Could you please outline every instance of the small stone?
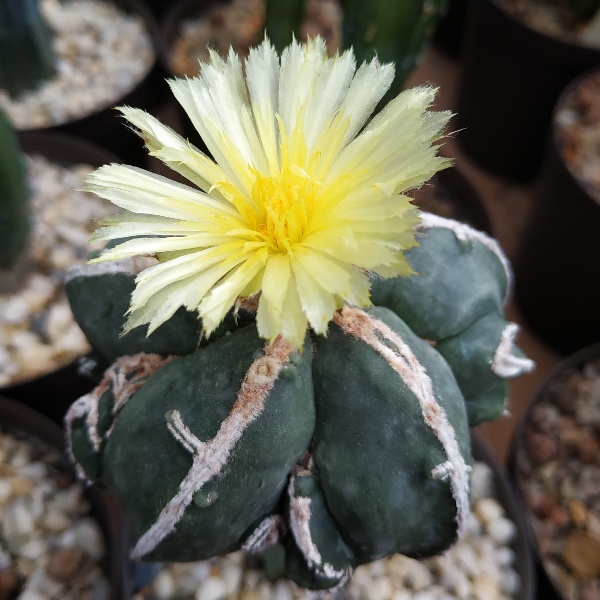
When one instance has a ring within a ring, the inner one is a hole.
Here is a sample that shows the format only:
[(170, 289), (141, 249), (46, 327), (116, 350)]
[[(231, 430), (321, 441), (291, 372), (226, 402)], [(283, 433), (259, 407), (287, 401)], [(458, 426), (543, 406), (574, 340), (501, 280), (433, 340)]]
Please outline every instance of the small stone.
[(565, 541), (562, 556), (565, 562), (574, 573), (581, 577), (600, 577), (600, 540), (592, 536), (588, 532), (577, 530), (570, 534)]
[(472, 510), (484, 525), (496, 520), (504, 516), (504, 511), (501, 505), (493, 498), (483, 498), (475, 503)]
[(487, 576), (483, 575), (474, 578), (472, 585), (472, 595), (479, 600), (498, 600), (500, 592), (498, 582)]
[(0, 598), (4, 599), (7, 598), (11, 598), (18, 588), (19, 584), (19, 578), (17, 572), (12, 568), (6, 568), (1, 570), (0, 571)]
[(154, 580), (152, 585), (154, 593), (162, 600), (167, 600), (173, 597), (176, 593), (177, 588), (175, 580), (168, 571), (161, 571)]
[(556, 457), (558, 452), (558, 445), (556, 441), (547, 434), (538, 432), (528, 432), (526, 435), (526, 441), (529, 457), (533, 464), (543, 464), (548, 462)]
[(99, 560), (103, 557), (105, 552), (104, 541), (101, 531), (97, 523), (93, 520), (88, 518), (83, 520), (76, 525), (74, 529), (77, 542), (80, 547), (94, 560)]
[(199, 587), (195, 596), (195, 600), (224, 600), (227, 595), (227, 588), (224, 582), (219, 578), (211, 576), (204, 581), (201, 587)]
[(66, 530), (70, 524), (69, 518), (61, 511), (55, 508), (49, 509), (42, 522), (43, 526), (49, 531), (53, 533), (60, 533)]
[(68, 581), (75, 575), (81, 566), (84, 557), (83, 550), (77, 547), (55, 549), (51, 555), (46, 570), (47, 574), (53, 579), (60, 582)]
[(516, 537), (516, 526), (512, 521), (504, 517), (503, 517), (487, 523), (487, 530), (490, 536), (499, 544), (508, 544)]

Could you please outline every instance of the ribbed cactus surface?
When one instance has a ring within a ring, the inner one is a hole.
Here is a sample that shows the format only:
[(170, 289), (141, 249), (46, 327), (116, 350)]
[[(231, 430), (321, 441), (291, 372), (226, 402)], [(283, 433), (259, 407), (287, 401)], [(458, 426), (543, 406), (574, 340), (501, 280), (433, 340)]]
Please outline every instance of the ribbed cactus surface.
[(11, 97), (16, 97), (27, 91), (36, 87), (45, 79), (53, 75), (55, 71), (55, 57), (52, 46), (52, 35), (40, 12), (39, 0), (1, 0), (0, 7), (0, 88), (5, 90)]
[(4, 114), (0, 111), (0, 269), (7, 270), (12, 268), (27, 245), (30, 227), (29, 212), (29, 192), (25, 159), (14, 131)]
[[(198, 328), (185, 321), (194, 315), (176, 314), (149, 337), (118, 334), (125, 317), (119, 317), (140, 266), (133, 258), (106, 266), (82, 266), (72, 272), (66, 287), (76, 316), (102, 360), (112, 363), (96, 389), (73, 404), (66, 418), (71, 450), (85, 477), (113, 488), (131, 514), (134, 533), (133, 556), (141, 559), (179, 561), (202, 559), (241, 548), (258, 553), (277, 544), (285, 556), (285, 574), (306, 589), (325, 589), (344, 584), (356, 566), (397, 552), (418, 558), (445, 551), (463, 531), (469, 514), (470, 426), (503, 413), (506, 397), (504, 379), (526, 371), (533, 366), (512, 345), (516, 327), (504, 321), (502, 306), (511, 286), (509, 265), (493, 239), (455, 222), (425, 214), (419, 229), (418, 245), (407, 256), (418, 274), (404, 278), (372, 281), (374, 306), (365, 310), (348, 306), (337, 311), (326, 336), (307, 335), (301, 352), (279, 337), (271, 345), (258, 337), (251, 306), (242, 304), (215, 336), (199, 347)], [(101, 314), (107, 314), (107, 327), (100, 327)]]

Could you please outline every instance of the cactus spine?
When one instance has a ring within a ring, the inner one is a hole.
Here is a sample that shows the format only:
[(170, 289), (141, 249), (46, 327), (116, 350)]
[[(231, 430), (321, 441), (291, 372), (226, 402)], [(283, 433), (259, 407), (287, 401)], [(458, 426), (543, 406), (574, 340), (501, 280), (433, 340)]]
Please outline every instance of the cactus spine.
[(17, 97), (25, 92), (38, 86), (40, 82), (55, 74), (55, 58), (52, 46), (52, 34), (41, 14), (38, 0), (3, 0), (0, 4), (0, 55), (3, 59), (0, 63), (0, 88), (4, 89), (11, 97)]
[(1, 188), (0, 201), (0, 269), (9, 270), (14, 267), (27, 245), (30, 227), (29, 212), (29, 193), (26, 164), (15, 133), (4, 114), (0, 111), (0, 184)]

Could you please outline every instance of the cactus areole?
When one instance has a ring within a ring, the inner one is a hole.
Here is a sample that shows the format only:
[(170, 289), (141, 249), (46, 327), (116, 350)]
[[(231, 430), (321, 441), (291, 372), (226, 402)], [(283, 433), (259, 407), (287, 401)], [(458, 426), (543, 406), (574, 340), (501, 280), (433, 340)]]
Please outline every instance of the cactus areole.
[(246, 68), (247, 87), (236, 54), (214, 59), (197, 80), (175, 81), (171, 86), (207, 141), (216, 163), (145, 112), (122, 108), (154, 154), (198, 187), (185, 186), (141, 170), (110, 164), (89, 177), (89, 188), (126, 210), (105, 222), (96, 237), (117, 241), (98, 258), (70, 272), (66, 286), (74, 313), (106, 371), (96, 389), (73, 404), (66, 417), (69, 447), (82, 477), (114, 489), (131, 516), (134, 537), (131, 555), (139, 560), (194, 561), (240, 549), (258, 554), (277, 544), (285, 555), (285, 575), (305, 588), (318, 590), (343, 585), (356, 566), (397, 552), (420, 558), (446, 550), (464, 530), (469, 512), (470, 426), (499, 416), (505, 410), (506, 380), (533, 367), (512, 345), (517, 328), (503, 319), (503, 305), (510, 290), (510, 268), (495, 241), (457, 222), (418, 213), (403, 194), (446, 165), (434, 146), (449, 115), (427, 110), (434, 93), (426, 87), (404, 92), (366, 125), (372, 111), (391, 84), (389, 66), (372, 62), (357, 69), (351, 52), (327, 60), (321, 39), (303, 46), (294, 42), (279, 59), (267, 40), (250, 54)]

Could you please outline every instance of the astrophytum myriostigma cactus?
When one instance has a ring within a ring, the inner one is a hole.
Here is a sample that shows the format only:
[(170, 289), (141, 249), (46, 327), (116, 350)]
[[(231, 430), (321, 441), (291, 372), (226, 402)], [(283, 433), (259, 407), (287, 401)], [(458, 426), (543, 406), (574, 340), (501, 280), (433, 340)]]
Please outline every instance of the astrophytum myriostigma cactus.
[(276, 542), (285, 545), (287, 575), (307, 588), (329, 588), (345, 580), (356, 565), (398, 552), (419, 558), (440, 552), (452, 544), (464, 527), (469, 509), (469, 427), (502, 414), (506, 405), (505, 379), (529, 370), (532, 364), (511, 346), (517, 328), (503, 320), (502, 307), (511, 280), (506, 260), (493, 240), (463, 224), (424, 214), (417, 247), (406, 253), (417, 275), (372, 282), (375, 306), (366, 310), (346, 307), (337, 312), (326, 336), (307, 335), (301, 352), (279, 338), (273, 345), (260, 339), (248, 305), (228, 316), (221, 331), (197, 348), (198, 326), (194, 315), (182, 309), (147, 338), (136, 329), (119, 338), (125, 308), (140, 266), (135, 260), (74, 268), (66, 286), (76, 318), (102, 361), (111, 365), (97, 389), (74, 404), (67, 417), (72, 452), (88, 479), (108, 485), (118, 494), (132, 518), (136, 542), (132, 552), (134, 557), (161, 560), (195, 560), (242, 548), (257, 552)]
[(420, 185), (449, 161), (437, 155), (435, 144), (451, 115), (428, 110), (436, 92), (428, 87), (405, 91), (367, 123), (393, 79), (391, 67), (374, 61), (357, 69), (351, 51), (329, 60), (322, 39), (303, 45), (293, 42), (279, 58), (267, 40), (250, 52), (244, 73), (234, 53), (225, 60), (215, 56), (198, 79), (172, 82), (173, 90), (203, 136), (216, 163), (151, 116), (131, 108), (120, 109), (141, 134), (151, 152), (198, 188), (131, 167), (107, 165), (88, 177), (88, 189), (126, 209), (105, 221), (95, 236), (110, 242), (100, 256), (70, 272), (66, 287), (74, 313), (105, 373), (96, 389), (73, 404), (66, 417), (69, 447), (83, 477), (113, 489), (132, 518), (134, 558), (188, 562), (243, 548), (267, 556), (284, 555), (284, 573), (306, 589), (327, 589), (343, 584), (357, 565), (398, 552), (419, 558), (444, 551), (464, 531), (469, 511), (470, 425), (501, 415), (505, 408), (505, 380), (533, 366), (511, 346), (517, 329), (503, 319), (503, 304), (510, 291), (510, 269), (495, 241), (458, 223), (418, 213), (404, 192)]

